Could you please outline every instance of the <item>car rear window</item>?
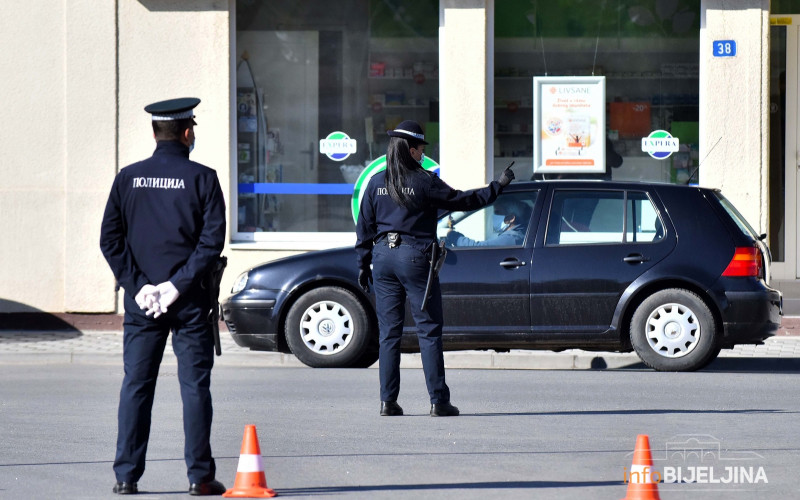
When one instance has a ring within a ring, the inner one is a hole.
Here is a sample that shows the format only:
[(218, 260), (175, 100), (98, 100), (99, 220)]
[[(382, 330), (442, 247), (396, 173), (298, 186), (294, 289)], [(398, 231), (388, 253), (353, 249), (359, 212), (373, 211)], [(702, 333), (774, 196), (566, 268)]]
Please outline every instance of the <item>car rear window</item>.
[(720, 202), (725, 211), (729, 214), (739, 228), (745, 235), (757, 240), (758, 239), (758, 235), (755, 230), (751, 227), (747, 221), (734, 206), (721, 192), (715, 191), (714, 193)]
[(557, 190), (553, 197), (546, 239), (546, 245), (574, 245), (624, 243), (646, 243), (658, 241), (664, 237), (663, 225), (652, 202), (645, 192), (616, 190)]

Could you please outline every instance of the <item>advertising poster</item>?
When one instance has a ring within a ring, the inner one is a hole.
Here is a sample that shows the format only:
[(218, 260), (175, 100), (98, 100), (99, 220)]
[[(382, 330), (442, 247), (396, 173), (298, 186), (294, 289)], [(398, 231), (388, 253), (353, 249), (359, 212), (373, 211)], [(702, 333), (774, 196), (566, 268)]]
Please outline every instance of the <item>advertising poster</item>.
[(534, 156), (533, 163), (534, 173), (603, 173), (605, 169), (605, 76), (595, 77), (533, 77), (534, 103), (534, 138)]

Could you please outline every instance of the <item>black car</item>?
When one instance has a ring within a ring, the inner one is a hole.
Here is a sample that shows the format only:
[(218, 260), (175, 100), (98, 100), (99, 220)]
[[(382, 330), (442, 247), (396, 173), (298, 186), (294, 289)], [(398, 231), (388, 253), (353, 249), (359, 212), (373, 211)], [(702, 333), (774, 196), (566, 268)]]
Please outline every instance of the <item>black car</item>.
[[(492, 349), (499, 351), (514, 349), (636, 351), (643, 362), (656, 370), (681, 371), (701, 369), (724, 349), (739, 344), (758, 344), (775, 333), (782, 318), (782, 295), (769, 285), (770, 252), (762, 240), (718, 189), (652, 183), (560, 180), (512, 183), (494, 204), (478, 211), (442, 213), (437, 234), (449, 244), (440, 276), (445, 319), (443, 337), (445, 350)], [(223, 316), (236, 344), (256, 350), (291, 352), (302, 362), (313, 367), (369, 366), (377, 360), (377, 332), (374, 295), (364, 293), (357, 284), (356, 252), (350, 247), (303, 254), (259, 265), (239, 276), (223, 306)], [(411, 353), (418, 349), (410, 308), (407, 304), (403, 350)], [(513, 230), (519, 238), (500, 237)]]

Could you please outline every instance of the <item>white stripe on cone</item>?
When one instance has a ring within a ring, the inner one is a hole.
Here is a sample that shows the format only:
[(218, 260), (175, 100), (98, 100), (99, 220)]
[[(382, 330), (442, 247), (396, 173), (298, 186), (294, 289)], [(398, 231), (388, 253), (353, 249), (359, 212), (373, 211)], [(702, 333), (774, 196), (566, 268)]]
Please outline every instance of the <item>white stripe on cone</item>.
[(651, 479), (654, 470), (653, 466), (647, 465), (632, 464), (630, 471), (630, 483), (639, 484), (653, 484), (653, 481)]
[(263, 472), (262, 459), (261, 455), (248, 454), (241, 454), (238, 462), (237, 472)]

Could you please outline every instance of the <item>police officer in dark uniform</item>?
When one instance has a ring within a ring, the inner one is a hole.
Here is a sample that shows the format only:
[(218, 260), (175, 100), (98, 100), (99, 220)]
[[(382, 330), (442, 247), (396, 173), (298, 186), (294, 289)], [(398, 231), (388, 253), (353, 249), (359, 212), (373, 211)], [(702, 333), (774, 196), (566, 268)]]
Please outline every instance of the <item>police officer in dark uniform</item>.
[(433, 280), (430, 298), (422, 310), (429, 271), (430, 252), (436, 241), (437, 210), (441, 209), (466, 211), (480, 208), (493, 202), (504, 187), (514, 179), (513, 171), (506, 169), (498, 180), (481, 189), (461, 191), (452, 188), (438, 177), (422, 168), (425, 142), (423, 131), (418, 123), (409, 120), (402, 122), (393, 130), (387, 132), (390, 138), (387, 154), (387, 168), (370, 179), (363, 198), (357, 223), (357, 250), (360, 285), (368, 292), (370, 282), (374, 282), (376, 305), (380, 333), (379, 362), (381, 416), (403, 415), (403, 411), (397, 402), (400, 384), (400, 344), (405, 314), (405, 300), (409, 300), (416, 326), (424, 372), (431, 403), (430, 416), (456, 416), (460, 411), (450, 403), (450, 392), (445, 380), (442, 340), (443, 312), (438, 277)]
[(210, 446), (212, 402), (209, 386), (214, 357), (212, 329), (207, 317), (212, 304), (203, 283), (223, 250), (226, 230), (226, 214), (223, 194), (215, 171), (188, 158), (194, 144), (194, 109), (201, 100), (194, 98), (182, 98), (154, 103), (144, 109), (151, 114), (156, 147), (152, 157), (126, 167), (119, 172), (113, 183), (102, 222), (100, 247), (118, 283), (124, 290), (124, 377), (120, 393), (116, 458), (113, 466), (117, 481), (113, 489), (116, 494), (138, 494), (138, 481), (144, 472), (156, 380), (168, 335), (172, 331), (172, 346), (177, 359), (183, 410), (185, 441), (184, 456), (192, 495), (221, 495), (226, 489), (215, 477), (216, 469)]

